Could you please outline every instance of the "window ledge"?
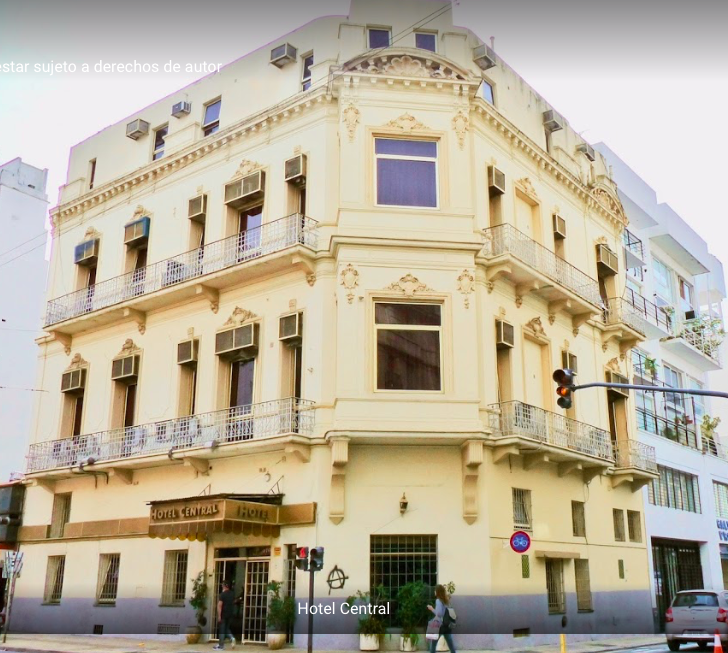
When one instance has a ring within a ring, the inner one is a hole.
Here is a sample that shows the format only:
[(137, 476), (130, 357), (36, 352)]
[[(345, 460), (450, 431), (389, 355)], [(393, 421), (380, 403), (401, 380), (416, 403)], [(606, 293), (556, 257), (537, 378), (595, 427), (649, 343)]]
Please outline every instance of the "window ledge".
[(43, 606), (60, 606), (61, 604), (61, 602), (49, 602), (45, 601), (40, 604)]
[(159, 602), (158, 607), (165, 608), (184, 608), (185, 606), (184, 602), (181, 603), (160, 603)]
[(106, 608), (112, 608), (116, 607), (116, 602), (111, 603), (107, 602), (95, 602), (93, 607)]

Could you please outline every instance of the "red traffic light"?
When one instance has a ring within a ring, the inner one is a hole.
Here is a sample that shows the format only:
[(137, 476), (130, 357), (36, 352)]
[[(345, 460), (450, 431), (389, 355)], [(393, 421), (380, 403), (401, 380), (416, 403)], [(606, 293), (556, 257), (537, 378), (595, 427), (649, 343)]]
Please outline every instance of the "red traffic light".
[(308, 560), (309, 556), (309, 547), (298, 547), (296, 551), (297, 558), (301, 559), (305, 559)]

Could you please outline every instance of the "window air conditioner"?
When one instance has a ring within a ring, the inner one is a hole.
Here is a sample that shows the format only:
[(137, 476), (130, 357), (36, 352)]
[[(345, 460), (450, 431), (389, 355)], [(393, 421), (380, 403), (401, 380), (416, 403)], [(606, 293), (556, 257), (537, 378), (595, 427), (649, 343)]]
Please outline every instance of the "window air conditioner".
[(573, 354), (566, 350), (562, 350), (562, 369), (569, 369), (576, 373), (578, 372), (578, 367), (577, 356)]
[(514, 348), (514, 327), (509, 323), (502, 320), (496, 320), (496, 345), (497, 349)]
[[(610, 383), (615, 383), (628, 384), (630, 380), (625, 376), (615, 372), (608, 371), (606, 374), (606, 381)], [(629, 389), (613, 388), (609, 388), (608, 391), (612, 393), (621, 397), (629, 397)]]
[(125, 225), (124, 244), (130, 247), (136, 247), (147, 241), (149, 235), (150, 219), (149, 217), (143, 217)]
[(177, 118), (181, 118), (185, 115), (188, 115), (191, 111), (191, 103), (186, 101), (181, 101), (181, 102), (174, 104), (172, 108), (171, 115)]
[(492, 197), (496, 195), (501, 195), (506, 192), (505, 183), (505, 174), (500, 170), (494, 166), (488, 166), (488, 183), (489, 195)]
[(258, 349), (258, 338), (259, 326), (256, 322), (236, 328), (220, 332), (216, 336), (215, 353), (220, 356), (229, 360), (242, 360), (252, 358), (256, 356)]
[(150, 125), (149, 123), (141, 119), (137, 119), (127, 124), (126, 129), (126, 136), (134, 140), (137, 140), (149, 133)]
[(288, 43), (285, 43), (271, 50), (270, 63), (277, 67), (281, 68), (288, 64), (296, 61), (297, 57), (297, 49)]
[(99, 243), (99, 239), (94, 239), (85, 241), (76, 246), (74, 250), (74, 264), (83, 265), (87, 266), (96, 263), (98, 257)]
[(225, 204), (237, 208), (246, 203), (255, 200), (263, 195), (265, 182), (265, 173), (260, 170), (238, 180), (229, 183), (225, 185)]
[(285, 161), (284, 174), (286, 182), (296, 184), (303, 184), (306, 182), (307, 164), (306, 155), (300, 154)]
[(139, 355), (132, 355), (121, 358), (118, 358), (112, 361), (112, 380), (117, 381), (122, 381), (131, 382), (135, 381), (138, 375), (139, 359)]
[(602, 273), (610, 276), (618, 274), (618, 255), (610, 249), (607, 245), (601, 244), (597, 246), (597, 261), (598, 267)]
[(685, 311), (685, 320), (692, 320), (696, 319), (696, 311), (694, 310), (687, 310), (689, 311)]
[(496, 56), (493, 50), (485, 44), (481, 44), (480, 46), (473, 48), (473, 61), (484, 71), (496, 66)]
[(207, 194), (201, 194), (189, 200), (188, 205), (188, 218), (198, 222), (204, 222), (206, 217), (207, 207)]
[(556, 112), (552, 110), (548, 110), (543, 112), (543, 125), (548, 131), (552, 132), (560, 130), (564, 128), (564, 121), (563, 117)]
[(554, 237), (557, 239), (566, 239), (566, 224), (564, 218), (557, 214), (553, 214), (553, 225)]
[(190, 339), (178, 343), (177, 364), (184, 365), (197, 362), (198, 359), (199, 339)]
[(86, 369), (76, 369), (62, 374), (61, 392), (68, 393), (82, 392), (85, 387), (86, 373)]
[(286, 344), (294, 346), (300, 344), (302, 340), (303, 317), (302, 313), (298, 312), (283, 316), (279, 320), (279, 340)]
[(590, 144), (586, 143), (581, 144), (577, 145), (576, 150), (584, 154), (589, 160), (593, 162), (596, 158), (594, 148)]

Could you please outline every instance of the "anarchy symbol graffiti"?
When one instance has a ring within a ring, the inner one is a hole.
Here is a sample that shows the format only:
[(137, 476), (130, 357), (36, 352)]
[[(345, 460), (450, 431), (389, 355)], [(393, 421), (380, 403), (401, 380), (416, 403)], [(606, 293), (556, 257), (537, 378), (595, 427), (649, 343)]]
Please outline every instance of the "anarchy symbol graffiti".
[(345, 585), (345, 581), (349, 578), (344, 574), (343, 570), (339, 569), (336, 564), (329, 574), (327, 579), (327, 583), (329, 587), (329, 596), (332, 589), (343, 589)]

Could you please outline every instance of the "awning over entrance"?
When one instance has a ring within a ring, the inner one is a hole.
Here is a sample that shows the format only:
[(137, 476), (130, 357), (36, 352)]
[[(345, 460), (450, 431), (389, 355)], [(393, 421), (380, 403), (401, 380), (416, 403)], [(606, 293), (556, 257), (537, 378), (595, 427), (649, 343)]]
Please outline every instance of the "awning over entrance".
[(316, 516), (316, 503), (281, 505), (270, 504), (261, 496), (262, 501), (251, 501), (232, 498), (236, 495), (221, 494), (183, 499), (156, 501), (150, 502), (149, 537), (204, 541), (212, 533), (228, 533), (277, 537), (280, 533), (280, 525), (314, 524)]

